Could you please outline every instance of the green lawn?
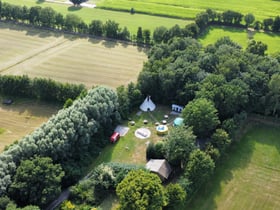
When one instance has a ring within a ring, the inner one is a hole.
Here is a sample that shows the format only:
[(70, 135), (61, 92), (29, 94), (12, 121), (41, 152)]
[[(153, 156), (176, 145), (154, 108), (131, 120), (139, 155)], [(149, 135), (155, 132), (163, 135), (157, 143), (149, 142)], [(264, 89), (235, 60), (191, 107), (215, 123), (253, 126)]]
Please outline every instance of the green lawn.
[(209, 1), (203, 0), (197, 0), (195, 1), (189, 0), (132, 0), (97, 0), (97, 6), (100, 6), (108, 8), (121, 9), (125, 9), (129, 10), (132, 6), (136, 11), (140, 11), (154, 14), (167, 15), (185, 18), (194, 18), (197, 13), (206, 10), (207, 8), (211, 8), (217, 11), (225, 11), (229, 9), (240, 12), (244, 15), (248, 13), (253, 13), (258, 20), (262, 20), (269, 17), (273, 17), (279, 15), (280, 7), (280, 3), (276, 0), (256, 0), (253, 2), (249, 0), (235, 1), (237, 0), (213, 0)]
[(128, 12), (120, 12), (107, 10), (87, 8), (76, 8), (72, 6), (61, 4), (40, 1), (30, 0), (2, 0), (2, 1), (17, 5), (25, 5), (29, 7), (34, 6), (51, 7), (57, 11), (65, 15), (69, 13), (75, 14), (81, 17), (86, 23), (90, 23), (93, 20), (100, 20), (104, 22), (109, 19), (113, 20), (119, 23), (121, 27), (127, 27), (131, 34), (136, 34), (139, 26), (143, 29), (148, 29), (152, 31), (157, 27), (162, 26), (169, 28), (177, 24), (183, 27), (193, 21), (189, 21), (180, 19), (170, 18), (155, 16), (140, 14), (136, 14), (132, 15)]
[(198, 40), (202, 43), (203, 47), (209, 44), (213, 44), (215, 42), (220, 38), (225, 36), (229, 36), (232, 40), (238, 43), (245, 49), (247, 46), (249, 39), (249, 37), (253, 37), (256, 41), (262, 41), (262, 42), (267, 44), (268, 45), (268, 49), (265, 53), (271, 54), (280, 51), (279, 45), (280, 41), (280, 34), (267, 33), (263, 32), (249, 32), (245, 29), (236, 28), (232, 27), (218, 26), (210, 26), (205, 32)]
[(279, 127), (270, 127), (263, 125), (259, 125), (251, 128), (244, 136), (239, 143), (235, 143), (228, 155), (223, 161), (223, 165), (218, 167), (214, 175), (209, 183), (195, 195), (193, 199), (186, 209), (199, 210), (212, 210), (216, 209), (237, 210), (261, 210), (280, 209), (280, 166), (279, 162), (280, 158), (280, 131)]

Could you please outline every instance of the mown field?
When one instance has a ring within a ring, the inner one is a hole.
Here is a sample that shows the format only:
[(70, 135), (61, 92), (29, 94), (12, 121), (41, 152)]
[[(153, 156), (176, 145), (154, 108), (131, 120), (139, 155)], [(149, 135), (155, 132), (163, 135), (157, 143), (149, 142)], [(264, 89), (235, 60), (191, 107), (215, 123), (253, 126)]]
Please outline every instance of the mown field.
[(100, 9), (96, 8), (92, 9), (93, 8), (87, 8), (75, 7), (64, 4), (52, 3), (46, 1), (26, 0), (2, 0), (3, 2), (7, 2), (11, 4), (31, 7), (32, 6), (51, 7), (65, 16), (70, 13), (75, 14), (81, 17), (86, 23), (90, 23), (93, 20), (100, 20), (105, 23), (108, 19), (113, 20), (120, 24), (120, 28), (126, 26), (132, 35), (137, 33), (137, 30), (141, 25), (142, 29), (148, 29), (152, 31), (157, 27), (162, 26), (169, 28), (177, 24), (183, 27), (193, 21), (173, 18), (170, 18), (155, 16), (140, 14), (131, 15), (129, 12), (120, 12)]
[(138, 74), (142, 69), (143, 62), (147, 59), (145, 52), (141, 49), (131, 45), (95, 39), (79, 38), (76, 36), (64, 35), (41, 30), (37, 30), (8, 24), (0, 23), (0, 43), (1, 47), (0, 54), (0, 74), (4, 74), (21, 75), (25, 74), (31, 77), (40, 77), (51, 78), (58, 81), (71, 83), (84, 84), (88, 87), (95, 85), (106, 85), (114, 88), (123, 85), (136, 81)]
[(279, 127), (269, 127), (265, 125), (257, 125), (250, 129), (239, 142), (235, 144), (225, 160), (223, 165), (217, 168), (217, 170), (209, 183), (202, 189), (198, 192), (186, 209), (199, 210), (212, 210), (216, 209), (221, 210), (238, 210), (242, 209), (251, 210), (276, 210), (280, 208), (280, 166), (279, 162), (280, 158), (280, 141), (279, 139), (280, 131)]
[(199, 41), (204, 46), (215, 43), (219, 38), (226, 36), (230, 37), (232, 40), (240, 44), (244, 49), (246, 48), (248, 44), (249, 38), (252, 38), (257, 41), (261, 41), (266, 44), (268, 45), (268, 49), (265, 53), (272, 54), (280, 51), (279, 45), (280, 41), (280, 34), (271, 33), (263, 32), (251, 32), (244, 29), (229, 27), (215, 26), (211, 26), (205, 31), (203, 35), (200, 36)]
[(188, 0), (183, 1), (181, 0), (124, 0), (96, 0), (97, 7), (101, 7), (117, 9), (125, 9), (129, 10), (132, 6), (136, 11), (140, 11), (152, 14), (166, 15), (171, 16), (185, 18), (194, 18), (198, 12), (204, 11), (208, 8), (211, 8), (217, 11), (225, 11), (229, 9), (236, 11), (243, 13), (241, 14), (253, 13), (258, 20), (262, 20), (269, 17), (273, 17), (279, 15), (280, 7), (278, 0), (256, 0), (253, 2), (249, 0), (238, 1), (232, 0), (222, 1), (224, 0), (213, 0), (209, 1), (203, 0), (198, 0), (194, 1)]
[[(43, 123), (47, 121), (50, 117), (58, 111), (61, 107), (54, 105), (34, 101), (26, 99), (15, 99), (13, 104), (8, 106), (1, 103), (0, 106), (0, 152), (2, 152), (5, 146), (10, 144), (19, 139), (32, 132)], [(0, 101), (2, 102), (3, 99), (0, 95)]]

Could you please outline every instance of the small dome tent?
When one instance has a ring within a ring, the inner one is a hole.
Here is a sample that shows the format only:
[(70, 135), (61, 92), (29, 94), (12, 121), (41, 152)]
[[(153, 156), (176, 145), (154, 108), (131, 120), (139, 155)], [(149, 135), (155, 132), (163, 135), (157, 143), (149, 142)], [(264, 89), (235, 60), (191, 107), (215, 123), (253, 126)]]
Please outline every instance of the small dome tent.
[(151, 111), (155, 110), (156, 106), (152, 101), (150, 96), (147, 96), (143, 103), (140, 105), (140, 109), (145, 112), (150, 111)]

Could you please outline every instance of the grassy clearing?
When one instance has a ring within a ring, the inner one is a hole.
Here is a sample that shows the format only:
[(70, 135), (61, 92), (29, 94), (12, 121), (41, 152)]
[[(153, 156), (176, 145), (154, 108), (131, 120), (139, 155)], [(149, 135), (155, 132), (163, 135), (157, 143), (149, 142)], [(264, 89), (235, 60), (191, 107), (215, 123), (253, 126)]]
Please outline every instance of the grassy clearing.
[(253, 37), (256, 41), (262, 41), (262, 42), (267, 44), (268, 46), (268, 50), (266, 51), (268, 54), (272, 54), (279, 51), (280, 35), (278, 34), (259, 32), (249, 32), (245, 29), (236, 28), (232, 27), (218, 26), (210, 26), (205, 32), (199, 39), (199, 42), (201, 42), (203, 46), (207, 46), (208, 44), (212, 44), (216, 42), (219, 38), (226, 36), (228, 36), (234, 41), (238, 43), (245, 49), (248, 45), (249, 37)]
[[(119, 141), (115, 144), (111, 144), (106, 147), (102, 152), (98, 158), (94, 161), (90, 167), (91, 169), (100, 164), (104, 162), (118, 162), (136, 164), (144, 165), (146, 162), (146, 152), (147, 142), (156, 142), (163, 139), (163, 137), (157, 135), (154, 123), (163, 120), (165, 114), (167, 114), (171, 111), (166, 107), (157, 107), (155, 111), (152, 112), (152, 118), (149, 113), (144, 112), (143, 111), (139, 117), (135, 112), (131, 117), (133, 121), (134, 120), (136, 124), (134, 126), (130, 126), (127, 121), (122, 124), (126, 125), (130, 128), (127, 134), (123, 137), (121, 137)], [(147, 139), (139, 139), (135, 137), (134, 133), (137, 129), (143, 127), (147, 127), (151, 132), (151, 137)], [(171, 115), (168, 121), (171, 125), (175, 117)], [(147, 119), (149, 123), (146, 125), (144, 125), (143, 120)]]
[(129, 12), (121, 12), (106, 10), (95, 8), (94, 9), (90, 8), (73, 7), (68, 5), (55, 3), (51, 3), (46, 1), (24, 0), (19, 1), (17, 0), (4, 0), (2, 1), (17, 5), (25, 5), (29, 7), (33, 6), (50, 7), (61, 13), (65, 15), (70, 13), (75, 14), (81, 17), (86, 23), (90, 23), (93, 20), (100, 20), (104, 22), (109, 19), (113, 20), (119, 23), (122, 28), (125, 26), (127, 27), (131, 34), (136, 34), (139, 26), (143, 29), (148, 29), (152, 31), (157, 27), (161, 26), (165, 26), (169, 28), (177, 24), (183, 27), (193, 21), (190, 21), (173, 18), (168, 18), (155, 16), (140, 14), (131, 15)]
[(263, 125), (256, 125), (248, 131), (240, 141), (234, 145), (223, 165), (218, 168), (211, 180), (207, 185), (197, 193), (186, 209), (199, 210), (209, 210), (220, 209), (235, 210), (244, 209), (249, 210), (276, 209), (280, 209), (280, 167), (279, 163), (280, 155), (280, 143), (279, 139), (280, 131), (279, 127), (270, 127)]
[(41, 30), (32, 29), (23, 27), (0, 23), (0, 43), (1, 47), (0, 56), (0, 74), (6, 74), (21, 75), (26, 74), (32, 77), (40, 77), (51, 78), (63, 82), (76, 83), (78, 84), (82, 83), (89, 87), (100, 84), (115, 87), (136, 81), (138, 75), (142, 68), (143, 62), (147, 59), (144, 50), (135, 46), (114, 42), (95, 39), (79, 38), (76, 36), (64, 35)]
[(262, 20), (269, 17), (273, 17), (279, 15), (280, 7), (279, 2), (274, 0), (255, 0), (253, 4), (251, 0), (245, 0), (236, 2), (235, 0), (229, 0), (225, 1), (221, 0), (211, 0), (213, 1), (198, 0), (194, 1), (188, 0), (183, 1), (179, 0), (120, 0), (96, 0), (97, 6), (101, 6), (109, 8), (125, 9), (129, 9), (132, 7), (134, 7), (136, 11), (140, 11), (155, 14), (162, 14), (179, 17), (186, 18), (194, 18), (198, 12), (204, 11), (208, 8), (211, 8), (217, 11), (225, 11), (229, 9), (243, 13), (241, 14), (253, 13), (258, 20)]
[[(3, 151), (4, 147), (14, 142), (15, 141), (20, 139), (33, 131), (43, 123), (47, 121), (49, 117), (56, 113), (61, 107), (54, 105), (48, 104), (27, 99), (18, 99), (17, 97), (12, 105), (7, 106), (7, 105), (0, 104), (0, 147), (0, 152)], [(0, 102), (4, 98), (0, 96)]]

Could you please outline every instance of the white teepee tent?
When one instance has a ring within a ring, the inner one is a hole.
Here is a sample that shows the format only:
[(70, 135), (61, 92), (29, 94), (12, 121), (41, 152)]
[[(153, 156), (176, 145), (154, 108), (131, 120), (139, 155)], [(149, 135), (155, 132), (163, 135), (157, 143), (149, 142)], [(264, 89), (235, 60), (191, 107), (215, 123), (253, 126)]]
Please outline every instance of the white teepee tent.
[(146, 112), (147, 111), (153, 111), (156, 107), (156, 106), (152, 101), (150, 96), (147, 96), (143, 103), (140, 105), (140, 108), (141, 110)]

